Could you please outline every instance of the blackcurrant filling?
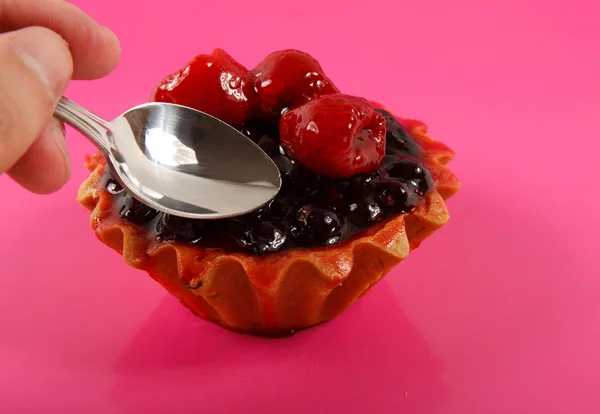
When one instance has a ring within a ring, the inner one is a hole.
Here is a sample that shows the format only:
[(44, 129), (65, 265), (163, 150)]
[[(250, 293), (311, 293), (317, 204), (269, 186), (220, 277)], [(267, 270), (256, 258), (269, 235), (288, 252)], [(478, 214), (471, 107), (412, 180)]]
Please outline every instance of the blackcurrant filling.
[(251, 252), (261, 255), (294, 248), (303, 248), (335, 245), (375, 225), (400, 214), (410, 212), (433, 186), (433, 181), (429, 172), (422, 163), (423, 150), (389, 112), (377, 109), (386, 119), (386, 154), (380, 168), (374, 173), (356, 176), (346, 180), (336, 180), (311, 172), (289, 158), (279, 143), (278, 130), (261, 121), (249, 121), (240, 130), (260, 146), (274, 161), (281, 171), (283, 183), (280, 193), (266, 206), (255, 212), (235, 218), (216, 220), (189, 220), (160, 213), (136, 201), (120, 187), (106, 170), (103, 185), (114, 197), (116, 210), (124, 220), (146, 228), (153, 237), (160, 241), (187, 243), (233, 251)]

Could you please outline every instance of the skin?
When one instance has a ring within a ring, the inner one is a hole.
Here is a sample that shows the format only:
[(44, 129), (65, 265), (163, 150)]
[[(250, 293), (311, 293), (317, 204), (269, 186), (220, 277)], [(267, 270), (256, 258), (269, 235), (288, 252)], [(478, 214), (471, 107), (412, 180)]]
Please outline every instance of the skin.
[(0, 175), (5, 173), (26, 189), (35, 193), (46, 194), (57, 191), (69, 180), (71, 169), (65, 142), (64, 126), (53, 117), (54, 108), (71, 79), (98, 79), (110, 73), (117, 65), (120, 54), (119, 40), (111, 31), (100, 25), (75, 6), (63, 0), (0, 0)]

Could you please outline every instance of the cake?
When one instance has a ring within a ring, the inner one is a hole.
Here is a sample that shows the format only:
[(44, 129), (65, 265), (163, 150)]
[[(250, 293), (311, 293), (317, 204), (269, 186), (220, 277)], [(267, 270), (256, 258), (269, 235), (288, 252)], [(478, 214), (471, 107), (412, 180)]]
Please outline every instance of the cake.
[(429, 137), (424, 123), (399, 117), (378, 103), (341, 93), (312, 56), (294, 49), (271, 53), (254, 69), (248, 70), (219, 48), (210, 55), (196, 55), (187, 65), (162, 80), (152, 93), (152, 100), (188, 106), (214, 116), (240, 130), (263, 149), (280, 169), (283, 184), (280, 193), (267, 205), (247, 215), (217, 220), (193, 220), (163, 214), (144, 205), (125, 192), (111, 175), (100, 152), (85, 158), (90, 175), (80, 187), (78, 201), (91, 211), (91, 225), (99, 240), (122, 255), (127, 264), (146, 272), (198, 316), (232, 330), (260, 334), (283, 334), (331, 320), (355, 302), (449, 219), (446, 200), (459, 190), (459, 181), (446, 166), (455, 155), (446, 145)]

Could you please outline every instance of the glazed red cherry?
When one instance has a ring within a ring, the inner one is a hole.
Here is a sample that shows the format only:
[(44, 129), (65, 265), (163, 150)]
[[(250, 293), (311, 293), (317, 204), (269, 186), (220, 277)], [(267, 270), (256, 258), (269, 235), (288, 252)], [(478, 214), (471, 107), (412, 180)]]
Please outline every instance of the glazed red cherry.
[(183, 68), (164, 79), (155, 89), (152, 95), (152, 101), (172, 103), (190, 107), (210, 114), (233, 126), (239, 126), (246, 120), (249, 109), (249, 102), (244, 92), (245, 80), (248, 74), (248, 70), (221, 49), (215, 49), (211, 55), (198, 55)]
[(336, 179), (347, 178), (357, 174), (373, 172), (379, 167), (385, 154), (386, 123), (384, 117), (373, 109), (369, 102), (362, 98), (339, 94), (321, 96), (287, 113), (280, 119), (280, 139), (283, 146), (291, 156), (312, 171)]
[(338, 93), (339, 91), (332, 82), (324, 73), (320, 65), (314, 58), (307, 54), (296, 50), (285, 50), (271, 53), (254, 69), (250, 73), (248, 79), (248, 96), (253, 96), (254, 104), (260, 116), (267, 119), (278, 119), (287, 110), (302, 105), (310, 100), (323, 95)]

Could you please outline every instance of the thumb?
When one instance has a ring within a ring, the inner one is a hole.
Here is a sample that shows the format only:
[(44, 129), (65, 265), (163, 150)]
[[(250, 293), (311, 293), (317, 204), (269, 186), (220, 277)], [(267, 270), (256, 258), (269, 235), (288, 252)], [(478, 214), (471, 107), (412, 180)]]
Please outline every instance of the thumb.
[[(9, 170), (23, 157), (37, 139), (47, 139), (45, 135), (52, 118), (56, 103), (62, 94), (71, 76), (73, 68), (72, 58), (67, 44), (59, 35), (48, 29), (40, 27), (31, 27), (17, 31), (0, 34), (0, 174)], [(36, 151), (53, 152), (53, 154), (38, 154), (45, 165), (38, 167), (38, 173), (51, 174), (55, 171), (65, 172), (64, 144), (53, 138), (56, 144), (54, 148), (50, 145), (35, 145)], [(63, 145), (63, 149), (56, 151), (58, 145)]]

